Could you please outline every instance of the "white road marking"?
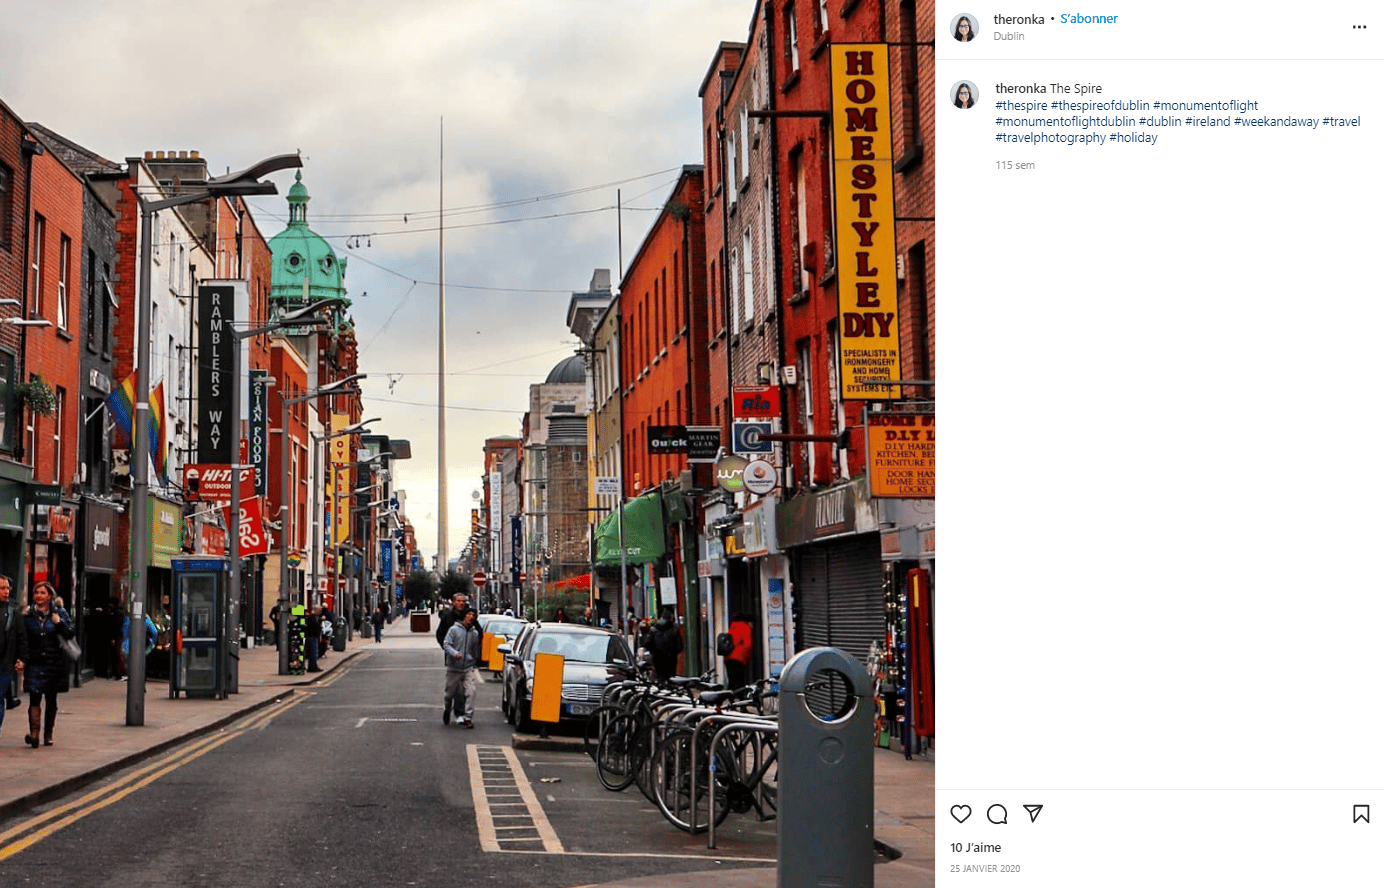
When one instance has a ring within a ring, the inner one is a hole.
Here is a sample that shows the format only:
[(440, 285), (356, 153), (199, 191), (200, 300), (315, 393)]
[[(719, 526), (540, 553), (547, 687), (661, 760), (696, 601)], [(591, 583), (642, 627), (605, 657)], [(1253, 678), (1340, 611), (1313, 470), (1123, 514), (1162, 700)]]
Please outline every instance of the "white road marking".
[[(566, 853), (530, 784), (513, 750), (506, 747), (485, 747), (470, 745), (467, 749), (474, 808), (476, 812), (481, 851), (495, 853), (514, 851), (501, 847), (498, 830), (506, 827), (496, 826), (496, 819), (529, 819), (532, 825), (505, 824), (511, 829), (528, 829), (537, 832), (537, 838), (512, 837), (505, 841), (542, 841), (543, 853), (552, 854)], [(517, 792), (520, 801), (509, 802), (513, 792)]]

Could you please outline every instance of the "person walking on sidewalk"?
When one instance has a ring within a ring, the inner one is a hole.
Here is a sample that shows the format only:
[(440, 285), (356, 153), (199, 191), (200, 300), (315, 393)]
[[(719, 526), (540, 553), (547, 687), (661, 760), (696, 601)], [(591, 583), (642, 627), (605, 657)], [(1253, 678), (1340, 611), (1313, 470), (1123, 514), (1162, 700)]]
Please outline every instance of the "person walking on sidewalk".
[(684, 648), (683, 640), (672, 607), (665, 607), (659, 618), (654, 624), (649, 643), (652, 662), (659, 681), (664, 684), (676, 674), (677, 661)]
[(35, 585), (31, 592), (31, 605), (24, 614), (30, 660), (25, 665), (24, 685), (31, 698), (28, 712), (29, 732), (24, 741), (37, 749), (41, 715), (43, 727), (43, 745), (53, 746), (53, 730), (57, 714), (57, 695), (69, 689), (69, 662), (61, 641), (75, 637), (75, 630), (67, 612), (53, 603), (54, 590), (51, 584), (45, 581)]
[(466, 728), (474, 728), (473, 720), (475, 696), (478, 684), (478, 669), (481, 653), (481, 636), (476, 626), (477, 616), (476, 611), (468, 608), (462, 614), (459, 621), (452, 625), (444, 640), (445, 663), (447, 672), (444, 693), (444, 705), (443, 724), (449, 724), (455, 712), (459, 726)]
[(730, 689), (737, 690), (745, 686), (749, 679), (749, 669), (753, 654), (753, 633), (750, 617), (742, 611), (733, 616), (728, 628), (731, 644), (731, 650), (723, 656), (727, 679), (727, 683)]
[(11, 582), (8, 577), (0, 576), (0, 701), (0, 727), (2, 727), (6, 710), (10, 708), (9, 700), (14, 699), (14, 705), (18, 705), (18, 687), (16, 683), (28, 658), (28, 638), (22, 615), (16, 604), (10, 600)]
[(305, 655), (307, 663), (306, 672), (321, 672), (322, 670), (318, 664), (318, 647), (321, 634), (321, 620), (316, 611), (310, 607), (306, 611), (304, 626), (304, 637)]
[(381, 602), (371, 616), (371, 622), (374, 632), (374, 638), (376, 643), (382, 643), (382, 630), (388, 616), (388, 609), (387, 604)]
[[(122, 619), (121, 630), (121, 639), (119, 649), (119, 680), (128, 680), (128, 662), (131, 624), (129, 615), (125, 614)], [(146, 635), (145, 653), (146, 657), (153, 651), (156, 645), (159, 629), (146, 612), (144, 619)]]

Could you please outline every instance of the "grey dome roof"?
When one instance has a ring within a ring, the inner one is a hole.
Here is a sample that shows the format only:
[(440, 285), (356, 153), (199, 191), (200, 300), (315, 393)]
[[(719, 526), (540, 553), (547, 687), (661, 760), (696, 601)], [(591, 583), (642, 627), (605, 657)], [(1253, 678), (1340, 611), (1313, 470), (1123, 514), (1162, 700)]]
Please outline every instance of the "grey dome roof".
[(583, 383), (586, 377), (584, 363), (580, 355), (572, 355), (557, 364), (550, 372), (544, 383)]

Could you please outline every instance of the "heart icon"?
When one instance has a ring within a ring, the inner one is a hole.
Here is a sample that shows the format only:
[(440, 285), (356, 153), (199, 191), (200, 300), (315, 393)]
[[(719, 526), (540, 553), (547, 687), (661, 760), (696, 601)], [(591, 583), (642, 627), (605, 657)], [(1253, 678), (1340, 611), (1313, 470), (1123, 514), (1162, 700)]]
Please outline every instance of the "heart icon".
[(950, 810), (951, 816), (959, 823), (964, 823), (969, 817), (971, 813), (971, 808), (967, 805), (953, 805)]

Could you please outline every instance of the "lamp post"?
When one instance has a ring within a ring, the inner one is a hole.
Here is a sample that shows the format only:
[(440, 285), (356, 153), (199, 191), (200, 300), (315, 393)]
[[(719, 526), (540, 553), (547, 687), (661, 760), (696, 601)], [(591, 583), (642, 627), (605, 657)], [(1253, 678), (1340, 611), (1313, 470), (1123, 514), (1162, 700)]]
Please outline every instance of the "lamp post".
[[(131, 549), (130, 643), (126, 713), (126, 726), (142, 726), (144, 722), (144, 701), (148, 548), (148, 466), (150, 458), (148, 427), (150, 380), (150, 338), (146, 335), (136, 336), (136, 396), (132, 430)], [(136, 329), (147, 328), (152, 308), (152, 227), (155, 214), (169, 208), (220, 197), (278, 193), (274, 183), (256, 181), (270, 172), (303, 166), (298, 154), (284, 154), (268, 158), (242, 171), (201, 181), (184, 181), (185, 185), (197, 190), (158, 200), (146, 200), (137, 187), (133, 188), (140, 209), (139, 274), (136, 308)], [(233, 490), (239, 482), (234, 477)]]
[(288, 660), (287, 628), (289, 620), (288, 603), (288, 572), (289, 500), (288, 489), (289, 407), (315, 398), (354, 392), (358, 394), (360, 389), (348, 388), (350, 383), (366, 378), (365, 374), (355, 374), (290, 399), (280, 390), (282, 406), (281, 483), (280, 578), (280, 587), (278, 605), (280, 616), (277, 637), (279, 652), (279, 675), (288, 674), (289, 665)]

